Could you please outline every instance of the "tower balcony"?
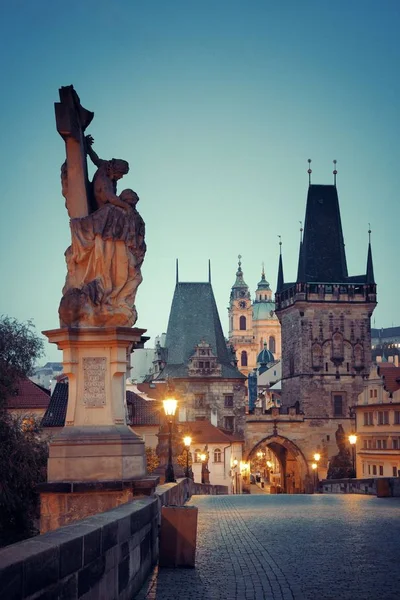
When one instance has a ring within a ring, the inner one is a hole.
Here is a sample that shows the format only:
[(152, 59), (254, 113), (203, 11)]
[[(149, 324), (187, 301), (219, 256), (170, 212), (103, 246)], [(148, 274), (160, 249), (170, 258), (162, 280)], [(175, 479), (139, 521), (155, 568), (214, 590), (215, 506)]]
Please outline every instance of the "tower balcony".
[(359, 303), (376, 303), (377, 299), (376, 292), (376, 284), (350, 283), (325, 283), (313, 282), (311, 283), (296, 283), (292, 284), (281, 292), (277, 292), (275, 298), (277, 311), (281, 310), (300, 301), (312, 302)]

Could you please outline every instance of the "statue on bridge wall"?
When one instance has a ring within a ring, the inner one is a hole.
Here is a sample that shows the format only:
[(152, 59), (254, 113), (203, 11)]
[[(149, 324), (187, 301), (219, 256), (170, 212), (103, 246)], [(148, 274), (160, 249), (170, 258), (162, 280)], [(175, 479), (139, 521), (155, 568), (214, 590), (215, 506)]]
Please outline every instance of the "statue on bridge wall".
[(353, 476), (353, 468), (351, 456), (347, 443), (346, 436), (342, 425), (340, 424), (335, 434), (337, 446), (339, 451), (337, 455), (333, 456), (330, 460), (327, 476), (327, 479), (336, 479), (349, 478)]

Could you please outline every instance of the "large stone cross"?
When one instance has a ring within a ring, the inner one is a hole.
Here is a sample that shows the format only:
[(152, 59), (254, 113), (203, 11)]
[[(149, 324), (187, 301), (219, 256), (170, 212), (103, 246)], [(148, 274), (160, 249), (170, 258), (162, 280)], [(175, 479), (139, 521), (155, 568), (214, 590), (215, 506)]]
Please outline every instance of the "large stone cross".
[(57, 130), (64, 140), (66, 145), (67, 186), (66, 199), (67, 210), (70, 218), (86, 217), (89, 213), (87, 165), (84, 134), (85, 130), (93, 119), (94, 113), (87, 110), (81, 106), (79, 97), (72, 86), (61, 87), (59, 91), (60, 102), (55, 104), (55, 110)]

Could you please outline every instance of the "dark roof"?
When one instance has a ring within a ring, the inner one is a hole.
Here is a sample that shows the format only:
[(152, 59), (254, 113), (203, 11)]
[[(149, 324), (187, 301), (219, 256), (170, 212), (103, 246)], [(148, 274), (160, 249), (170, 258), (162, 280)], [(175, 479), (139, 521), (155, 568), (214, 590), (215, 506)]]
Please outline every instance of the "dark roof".
[(384, 387), (388, 392), (392, 393), (400, 389), (400, 368), (390, 363), (384, 362), (386, 363), (379, 363), (378, 369), (378, 373), (384, 381)]
[(278, 270), (277, 284), (276, 291), (277, 293), (282, 292), (284, 288), (284, 282), (283, 265), (283, 261), (282, 257), (281, 246), (280, 247), (279, 263)]
[(46, 411), (41, 422), (42, 427), (64, 427), (65, 421), (68, 399), (68, 382), (58, 382), (55, 387)]
[(202, 340), (211, 345), (212, 351), (217, 357), (218, 362), (222, 367), (222, 378), (232, 378), (245, 379), (238, 369), (231, 364), (231, 357), (226, 345), (211, 284), (209, 282), (203, 283), (184, 283), (180, 282), (176, 284), (171, 308), (165, 344), (168, 352), (166, 366), (158, 378), (164, 378), (168, 376), (174, 378), (184, 378), (188, 377), (187, 369), (189, 358), (194, 354), (195, 348)]
[(336, 283), (345, 282), (348, 276), (338, 197), (336, 186), (332, 185), (310, 185), (308, 192), (302, 249), (304, 262), (303, 267), (306, 282), (328, 282)]
[(47, 408), (50, 400), (50, 393), (42, 387), (37, 385), (27, 378), (21, 378), (14, 387), (14, 393), (6, 397), (6, 404), (8, 409), (38, 409)]
[(154, 400), (148, 400), (143, 398), (131, 391), (126, 391), (126, 398), (128, 407), (129, 421), (129, 425), (133, 426), (136, 425), (160, 425), (161, 421), (161, 415), (162, 405), (160, 401)]
[(366, 283), (369, 284), (374, 284), (375, 282), (373, 264), (372, 256), (371, 243), (368, 244), (367, 262)]
[(379, 338), (385, 339), (393, 337), (397, 337), (400, 336), (400, 329), (399, 325), (394, 327), (384, 328), (379, 329), (373, 328), (371, 330), (371, 337), (374, 338)]

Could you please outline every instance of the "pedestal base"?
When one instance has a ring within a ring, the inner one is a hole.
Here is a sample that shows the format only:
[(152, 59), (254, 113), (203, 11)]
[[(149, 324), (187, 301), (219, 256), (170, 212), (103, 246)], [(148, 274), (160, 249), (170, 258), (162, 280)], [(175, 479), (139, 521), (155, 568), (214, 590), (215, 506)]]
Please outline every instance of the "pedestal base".
[(98, 481), (125, 480), (144, 476), (146, 472), (146, 459), (143, 439), (138, 436), (126, 425), (86, 427), (64, 427), (52, 440), (49, 446), (48, 477), (48, 482), (69, 481)]
[(159, 481), (159, 477), (150, 476), (126, 481), (86, 482), (79, 481), (69, 482), (43, 483), (37, 487), (40, 494), (40, 533), (45, 533), (71, 523), (116, 507), (131, 501), (144, 495), (152, 495)]

